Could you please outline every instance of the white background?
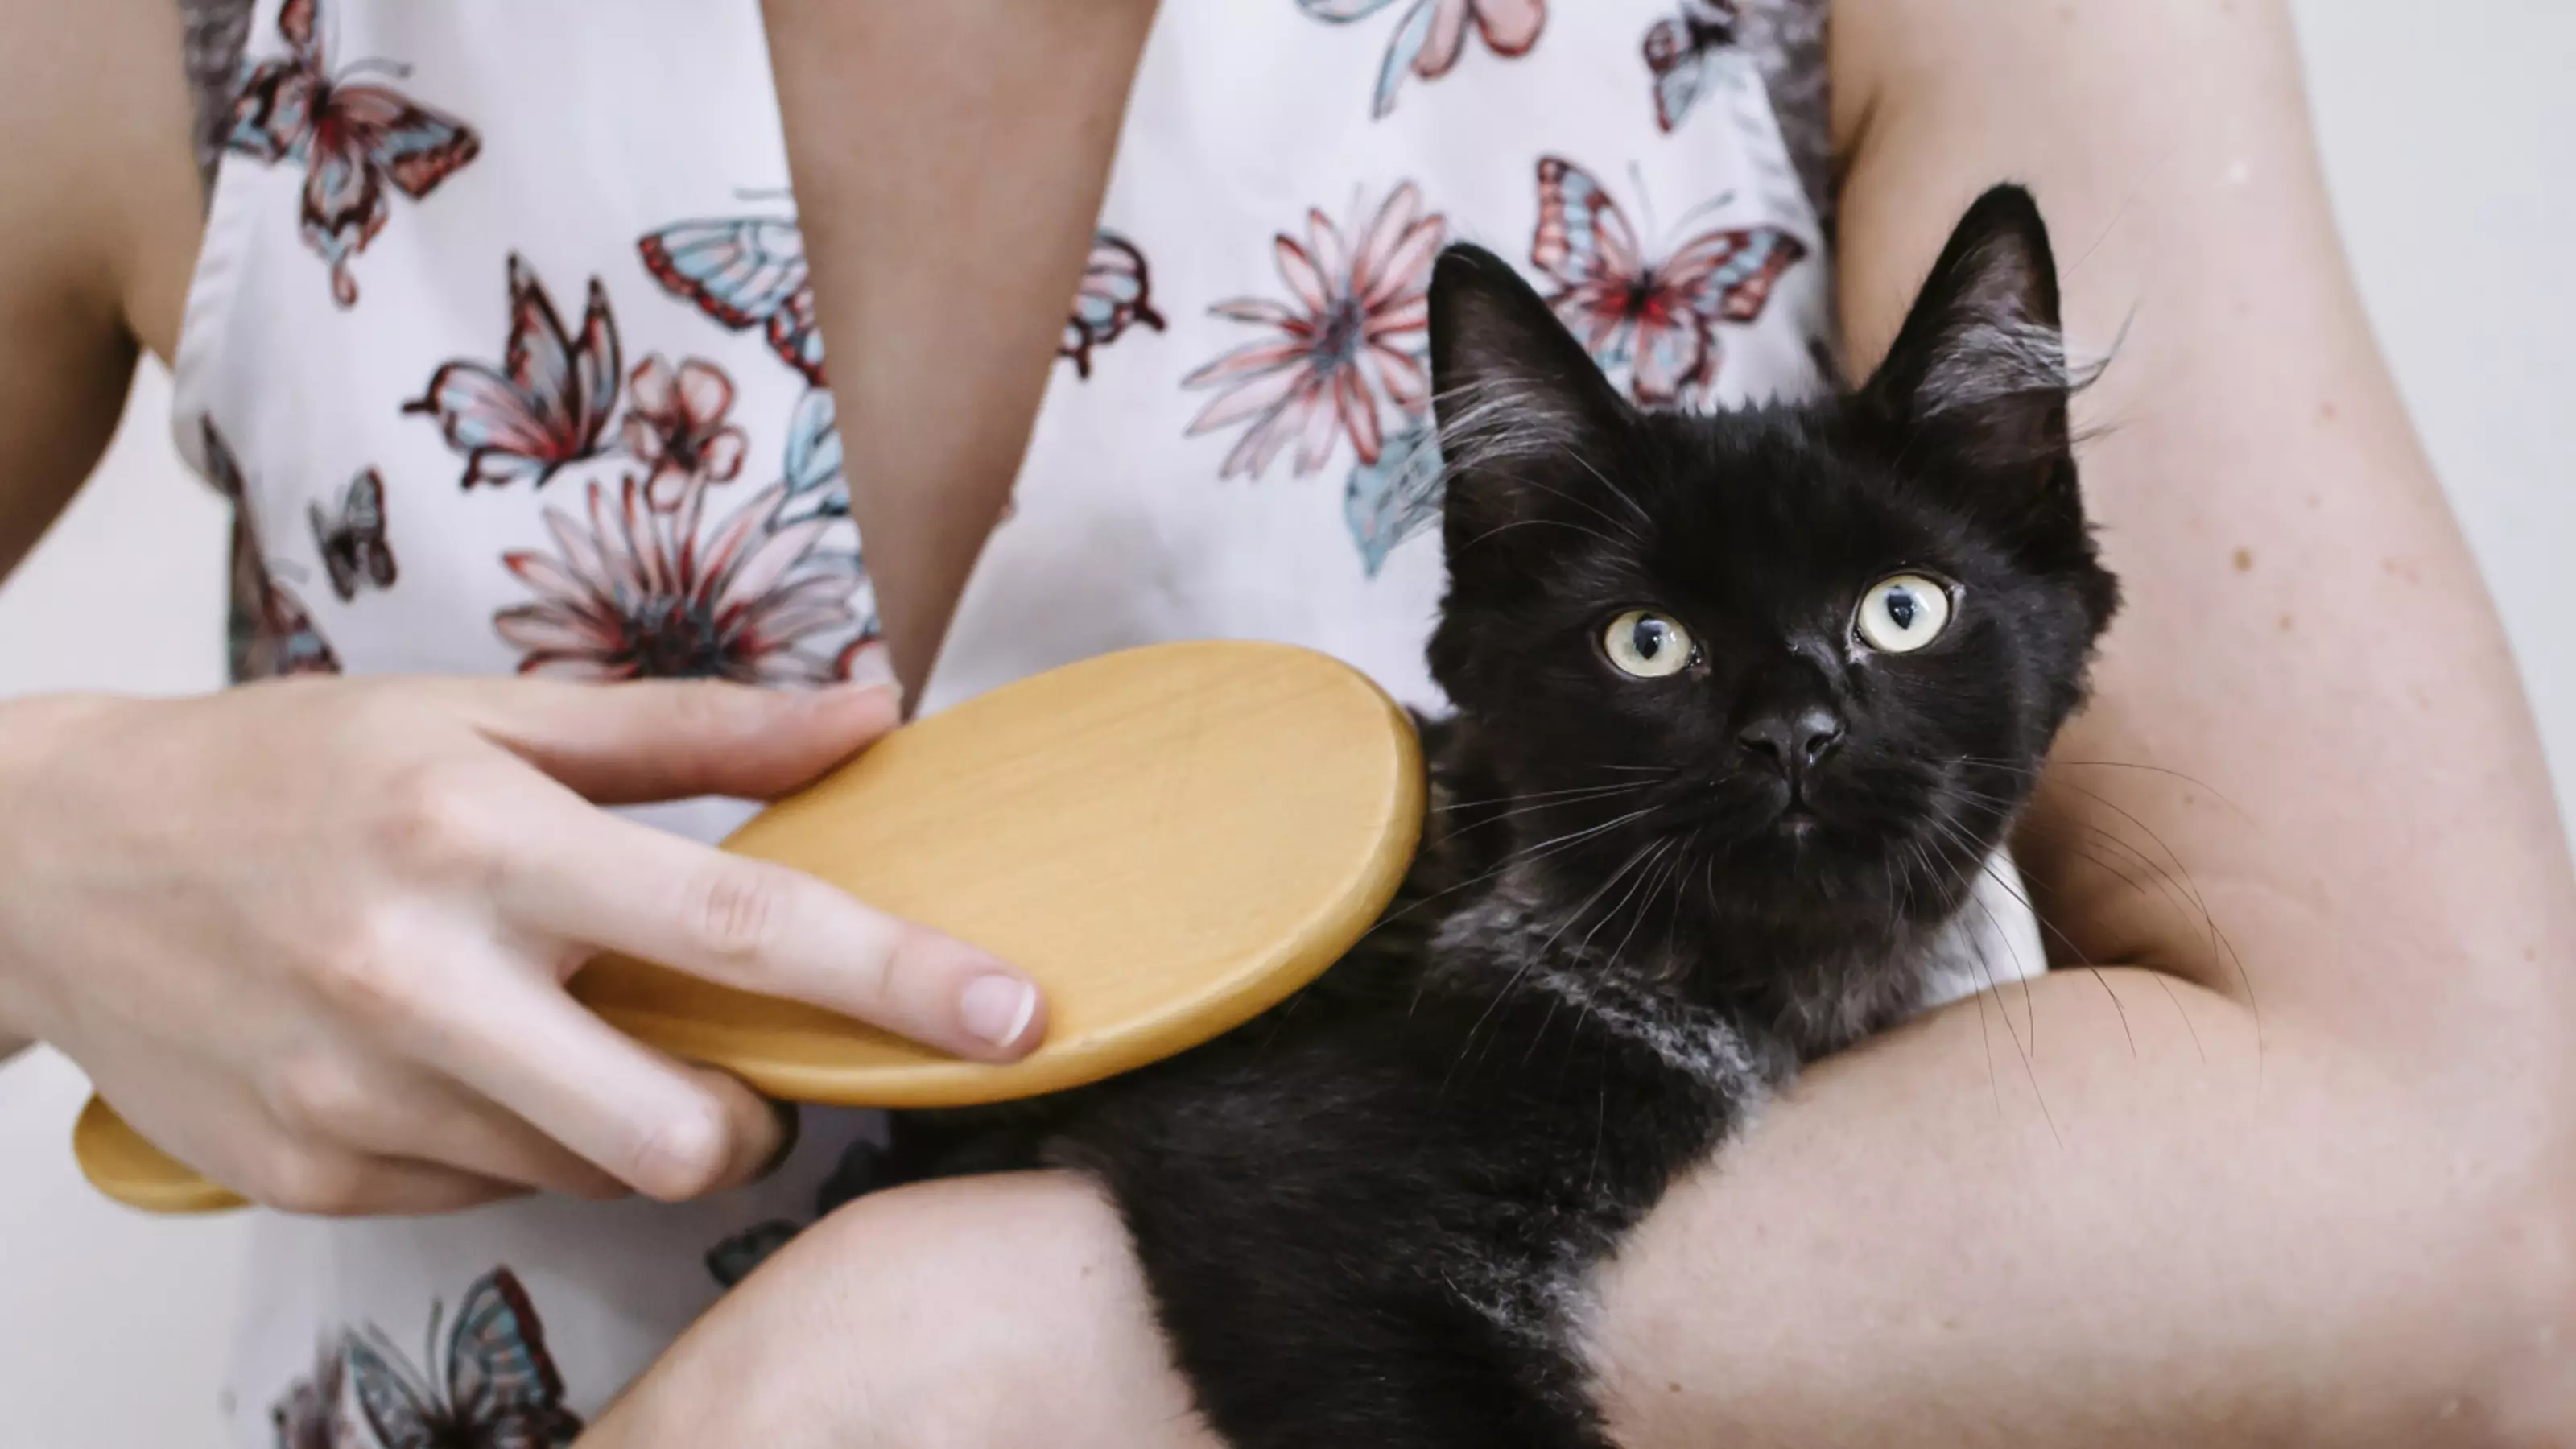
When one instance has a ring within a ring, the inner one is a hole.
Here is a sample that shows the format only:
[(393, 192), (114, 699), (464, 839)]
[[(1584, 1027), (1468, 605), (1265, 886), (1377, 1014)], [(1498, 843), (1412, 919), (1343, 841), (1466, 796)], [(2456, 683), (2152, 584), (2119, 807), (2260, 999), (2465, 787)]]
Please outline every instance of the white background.
[[(2298, 12), (2335, 202), (2373, 323), (2508, 622), (2559, 780), (2576, 783), (2576, 582), (2576, 474), (2566, 434), (2576, 407), (2576, 252), (2570, 250), (2576, 159), (2576, 7), (2539, 0), (2302, 0)], [(83, 1091), (75, 1071), (40, 1052), (0, 1071), (0, 1449), (210, 1449), (237, 1265), (239, 1222), (149, 1220), (103, 1205), (77, 1181), (64, 1138)], [(147, 368), (113, 451), (77, 504), (0, 595), (0, 697), (74, 687), (186, 693), (220, 683), (224, 511), (180, 466), (167, 440), (167, 380)], [(2365, 629), (2372, 601), (2352, 600), (2343, 612)]]

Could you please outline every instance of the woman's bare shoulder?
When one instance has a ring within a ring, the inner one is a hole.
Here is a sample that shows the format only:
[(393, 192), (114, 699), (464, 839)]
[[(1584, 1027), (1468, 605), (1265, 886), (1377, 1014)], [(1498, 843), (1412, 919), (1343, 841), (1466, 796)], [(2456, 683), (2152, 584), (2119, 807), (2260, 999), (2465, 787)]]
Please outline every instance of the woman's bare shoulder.
[(0, 456), (10, 460), (0, 479), (0, 577), (18, 559), (86, 476), (113, 427), (139, 348), (168, 354), (173, 345), (201, 230), (200, 183), (190, 152), (191, 112), (181, 59), (181, 16), (172, 0), (86, 0), (73, 6), (44, 0), (0, 0), (0, 185)]
[(0, 29), (13, 43), (0, 49), (0, 221), (0, 261), (13, 283), (32, 274), (51, 281), (56, 304), (95, 307), (112, 300), (116, 314), (157, 351), (171, 344), (200, 230), (201, 190), (190, 143), (196, 125), (183, 60), (183, 18), (175, 0), (86, 0), (76, 7), (35, 0), (0, 0)]

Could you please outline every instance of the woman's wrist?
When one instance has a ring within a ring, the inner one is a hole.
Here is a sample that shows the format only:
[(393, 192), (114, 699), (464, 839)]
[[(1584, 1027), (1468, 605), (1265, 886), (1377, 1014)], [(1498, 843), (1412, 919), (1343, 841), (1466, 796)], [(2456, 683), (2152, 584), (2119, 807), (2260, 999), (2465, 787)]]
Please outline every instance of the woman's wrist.
[[(0, 905), (9, 902), (9, 882), (23, 877), (22, 863), (27, 853), (44, 849), (43, 841), (21, 838), (23, 824), (39, 817), (28, 801), (30, 791), (41, 786), (60, 787), (54, 743), (88, 719), (118, 703), (111, 695), (64, 693), (0, 700)], [(14, 940), (7, 911), (0, 908), (0, 1061), (47, 1037), (42, 985)], [(17, 909), (41, 908), (41, 902), (18, 899)]]
[(15, 834), (33, 815), (26, 798), (30, 782), (44, 774), (45, 739), (60, 707), (60, 696), (32, 696), (0, 701), (0, 1062), (11, 1058), (43, 1035), (34, 1023), (33, 986), (28, 964), (14, 944), (5, 908), (14, 900), (22, 910), (27, 903), (8, 884), (21, 876), (18, 858), (27, 847)]

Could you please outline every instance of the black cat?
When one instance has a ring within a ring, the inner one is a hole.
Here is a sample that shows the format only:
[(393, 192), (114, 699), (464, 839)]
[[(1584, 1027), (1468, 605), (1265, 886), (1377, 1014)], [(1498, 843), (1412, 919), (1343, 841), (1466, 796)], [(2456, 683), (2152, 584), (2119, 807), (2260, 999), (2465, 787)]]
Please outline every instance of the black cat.
[(1606, 1444), (1575, 1343), (1592, 1270), (1683, 1170), (1703, 1161), (1796, 1068), (1920, 1007), (1937, 954), (2080, 692), (2089, 653), (2116, 604), (2077, 495), (2054, 270), (2043, 222), (2027, 193), (2007, 186), (1981, 198), (1960, 223), (1882, 368), (1857, 393), (1710, 416), (1636, 412), (1507, 263), (1464, 245), (1439, 258), (1429, 299), (1451, 583), (1429, 658), (1458, 713), (1430, 731), (1437, 807), (1407, 892), (1369, 941), (1294, 1000), (1217, 1043), (1104, 1086), (1016, 1109), (901, 1119), (886, 1167), (908, 1177), (1046, 1163), (1088, 1172), (1111, 1191), (1132, 1233), (1164, 1330), (1209, 1422), (1239, 1449), (1595, 1449)]

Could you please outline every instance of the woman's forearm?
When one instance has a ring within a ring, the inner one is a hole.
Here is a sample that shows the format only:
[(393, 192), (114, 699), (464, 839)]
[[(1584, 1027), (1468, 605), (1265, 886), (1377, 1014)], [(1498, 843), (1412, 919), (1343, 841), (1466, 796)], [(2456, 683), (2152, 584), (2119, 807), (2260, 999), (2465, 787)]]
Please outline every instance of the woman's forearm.
[(2360, 1054), (2287, 1023), (2266, 1021), (2258, 1060), (2253, 1014), (2226, 998), (2138, 971), (2065, 972), (1956, 1007), (1817, 1068), (1712, 1167), (1677, 1186), (1604, 1275), (1592, 1349), (1611, 1419), (1628, 1449), (1727, 1444), (2041, 1445), (2480, 1444), (2565, 1432), (2573, 1403), (2548, 1397), (2568, 1367), (2549, 1330), (2560, 1321), (2559, 1222), (2515, 1179), (2530, 1139), (2522, 1124), (2484, 1123), (2462, 1102), (2432, 1098)]

